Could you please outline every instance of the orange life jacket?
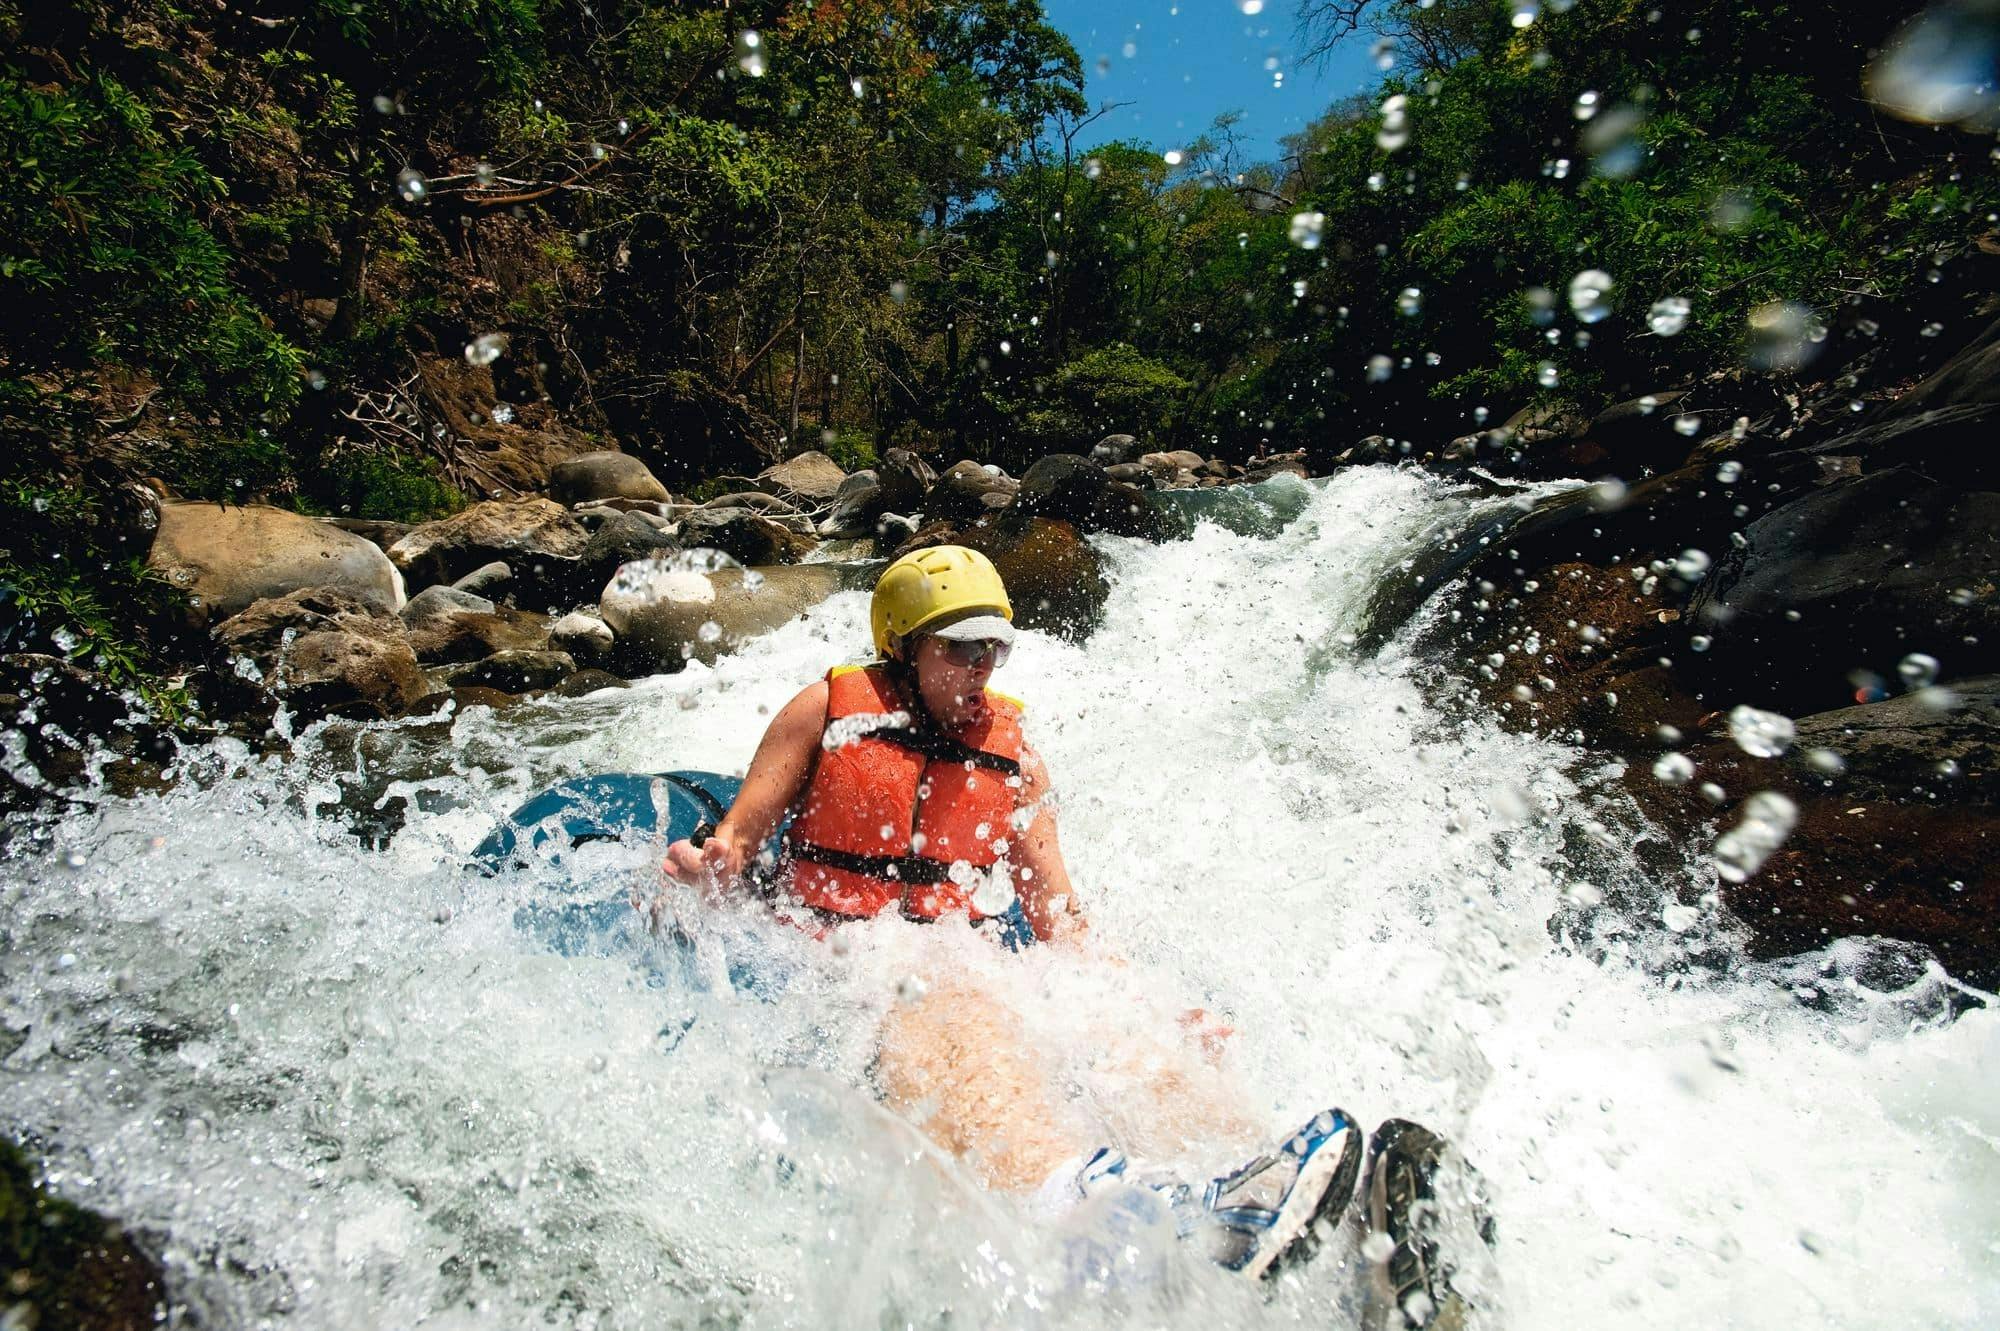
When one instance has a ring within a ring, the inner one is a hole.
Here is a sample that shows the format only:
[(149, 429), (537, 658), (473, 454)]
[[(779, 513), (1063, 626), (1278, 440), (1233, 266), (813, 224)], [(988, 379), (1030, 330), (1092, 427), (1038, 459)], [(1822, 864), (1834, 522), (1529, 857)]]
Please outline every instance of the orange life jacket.
[(828, 674), (827, 740), (785, 839), (793, 895), (809, 907), (841, 916), (867, 917), (896, 904), (907, 917), (926, 919), (973, 910), (969, 889), (948, 877), (955, 861), (989, 872), (1013, 833), (1022, 746), (1019, 704), (988, 690), (984, 716), (952, 734), (941, 732), (885, 665), (838, 668)]

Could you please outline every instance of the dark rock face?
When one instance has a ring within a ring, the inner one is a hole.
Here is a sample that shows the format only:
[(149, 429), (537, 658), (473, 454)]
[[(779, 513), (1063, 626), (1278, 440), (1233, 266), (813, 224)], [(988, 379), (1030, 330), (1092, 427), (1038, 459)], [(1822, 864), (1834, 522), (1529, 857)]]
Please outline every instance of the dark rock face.
[(937, 473), (925, 460), (906, 450), (890, 449), (884, 455), (878, 468), (879, 504), (877, 511), (889, 511), (907, 514), (921, 507), (925, 496), (937, 480)]
[(689, 514), (683, 521), (681, 542), (690, 547), (709, 547), (721, 550), (745, 565), (795, 564), (815, 547), (814, 539), (795, 532), (777, 520), (746, 509), (701, 509)]
[(948, 468), (937, 480), (923, 500), (925, 516), (934, 519), (969, 519), (1012, 502), (1020, 489), (1020, 483), (998, 471), (969, 460), (963, 460)]
[(1913, 651), (1936, 656), (1955, 675), (2000, 670), (2000, 606), (1992, 585), (2000, 563), (2000, 491), (1964, 491), (1938, 484), (1912, 469), (1897, 467), (1815, 489), (1745, 528), (1746, 548), (1732, 551), (1698, 591), (1690, 611), (1695, 629), (1712, 637), (1713, 646), (1689, 662), (1694, 679), (1735, 699), (1797, 713), (1821, 710), (1852, 698), (1856, 670), (1894, 680), (1899, 660)]
[(71, 1329), (75, 1331), (147, 1331), (166, 1322), (163, 1276), (158, 1264), (138, 1249), (117, 1223), (51, 1196), (38, 1185), (26, 1161), (12, 1143), (0, 1142), (0, 1232), (8, 1237), (0, 1261), (8, 1272), (6, 1295), (9, 1326)]
[(1109, 467), (1133, 462), (1143, 450), (1139, 440), (1128, 434), (1113, 434), (1104, 437), (1091, 450), (1089, 459), (1102, 466)]
[(446, 683), (454, 689), (477, 687), (513, 694), (537, 691), (553, 687), (576, 672), (576, 663), (568, 653), (542, 650), (507, 650), (461, 665), (452, 667), (442, 673)]
[(1013, 508), (1021, 516), (1053, 520), (1069, 524), (1080, 532), (1101, 532), (1157, 541), (1167, 539), (1174, 533), (1174, 526), (1143, 490), (1111, 479), (1099, 465), (1077, 455), (1053, 454), (1036, 461), (1022, 478)]

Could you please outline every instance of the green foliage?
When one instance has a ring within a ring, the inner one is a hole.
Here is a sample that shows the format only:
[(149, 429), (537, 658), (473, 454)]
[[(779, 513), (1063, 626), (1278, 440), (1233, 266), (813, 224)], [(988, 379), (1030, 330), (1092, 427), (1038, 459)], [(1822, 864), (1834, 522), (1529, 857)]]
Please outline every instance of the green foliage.
[(147, 108), (116, 78), (101, 73), (55, 93), (31, 87), (20, 68), (0, 68), (0, 162), (9, 184), (0, 194), (0, 302), (10, 313), (0, 324), (0, 374), (15, 382), (7, 396), (16, 401), (89, 392), (105, 367), (128, 367), (152, 376), (169, 399), (240, 419), (288, 404), (296, 394), (301, 352), (259, 319), (230, 280), (228, 255), (200, 222), (200, 211), (220, 197), (222, 185), (185, 150), (168, 144)]
[(849, 428), (831, 430), (831, 437), (822, 434), (821, 449), (845, 471), (851, 473), (872, 468), (879, 464), (875, 441), (865, 432)]
[(1022, 433), (1044, 451), (1080, 452), (1108, 433), (1129, 433), (1146, 440), (1164, 435), (1191, 384), (1158, 361), (1147, 358), (1127, 344), (1115, 343), (1089, 351), (1052, 374), (1022, 418)]
[(315, 474), (309, 477), (307, 493), (312, 504), (330, 512), (390, 521), (423, 522), (445, 517), (465, 507), (468, 499), (441, 477), (433, 459), (399, 452), (377, 453), (342, 451), (323, 461)]

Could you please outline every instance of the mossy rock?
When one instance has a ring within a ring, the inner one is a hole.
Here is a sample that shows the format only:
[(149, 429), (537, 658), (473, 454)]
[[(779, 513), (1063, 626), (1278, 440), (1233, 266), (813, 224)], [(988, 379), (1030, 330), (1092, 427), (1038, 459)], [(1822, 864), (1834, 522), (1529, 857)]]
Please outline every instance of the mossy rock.
[(51, 1196), (38, 1185), (24, 1155), (11, 1143), (0, 1139), (0, 1311), (10, 1324), (46, 1331), (149, 1331), (163, 1320), (163, 1278), (157, 1265), (133, 1245), (115, 1222)]

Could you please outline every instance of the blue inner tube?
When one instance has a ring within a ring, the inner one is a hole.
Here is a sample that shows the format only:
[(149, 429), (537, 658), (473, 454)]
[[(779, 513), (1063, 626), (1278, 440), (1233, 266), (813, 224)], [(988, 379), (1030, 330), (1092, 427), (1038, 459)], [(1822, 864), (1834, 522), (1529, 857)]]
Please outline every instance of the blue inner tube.
[[(661, 773), (619, 772), (572, 778), (535, 795), (515, 811), (473, 851), (472, 865), (490, 876), (537, 861), (560, 864), (565, 852), (584, 842), (621, 839), (631, 832), (669, 842), (689, 837), (702, 825), (719, 823), (740, 791), (741, 779), (706, 771), (684, 770)], [(647, 936), (623, 891), (612, 898), (524, 908), (516, 915), (516, 924), (561, 956), (598, 955), (635, 944)], [(1036, 942), (1018, 900), (985, 927), (997, 929), (999, 940), (1012, 951)], [(784, 828), (782, 824), (762, 849), (769, 862), (776, 863)], [(737, 975), (731, 967), (731, 981), (736, 988), (756, 989), (756, 977)]]

